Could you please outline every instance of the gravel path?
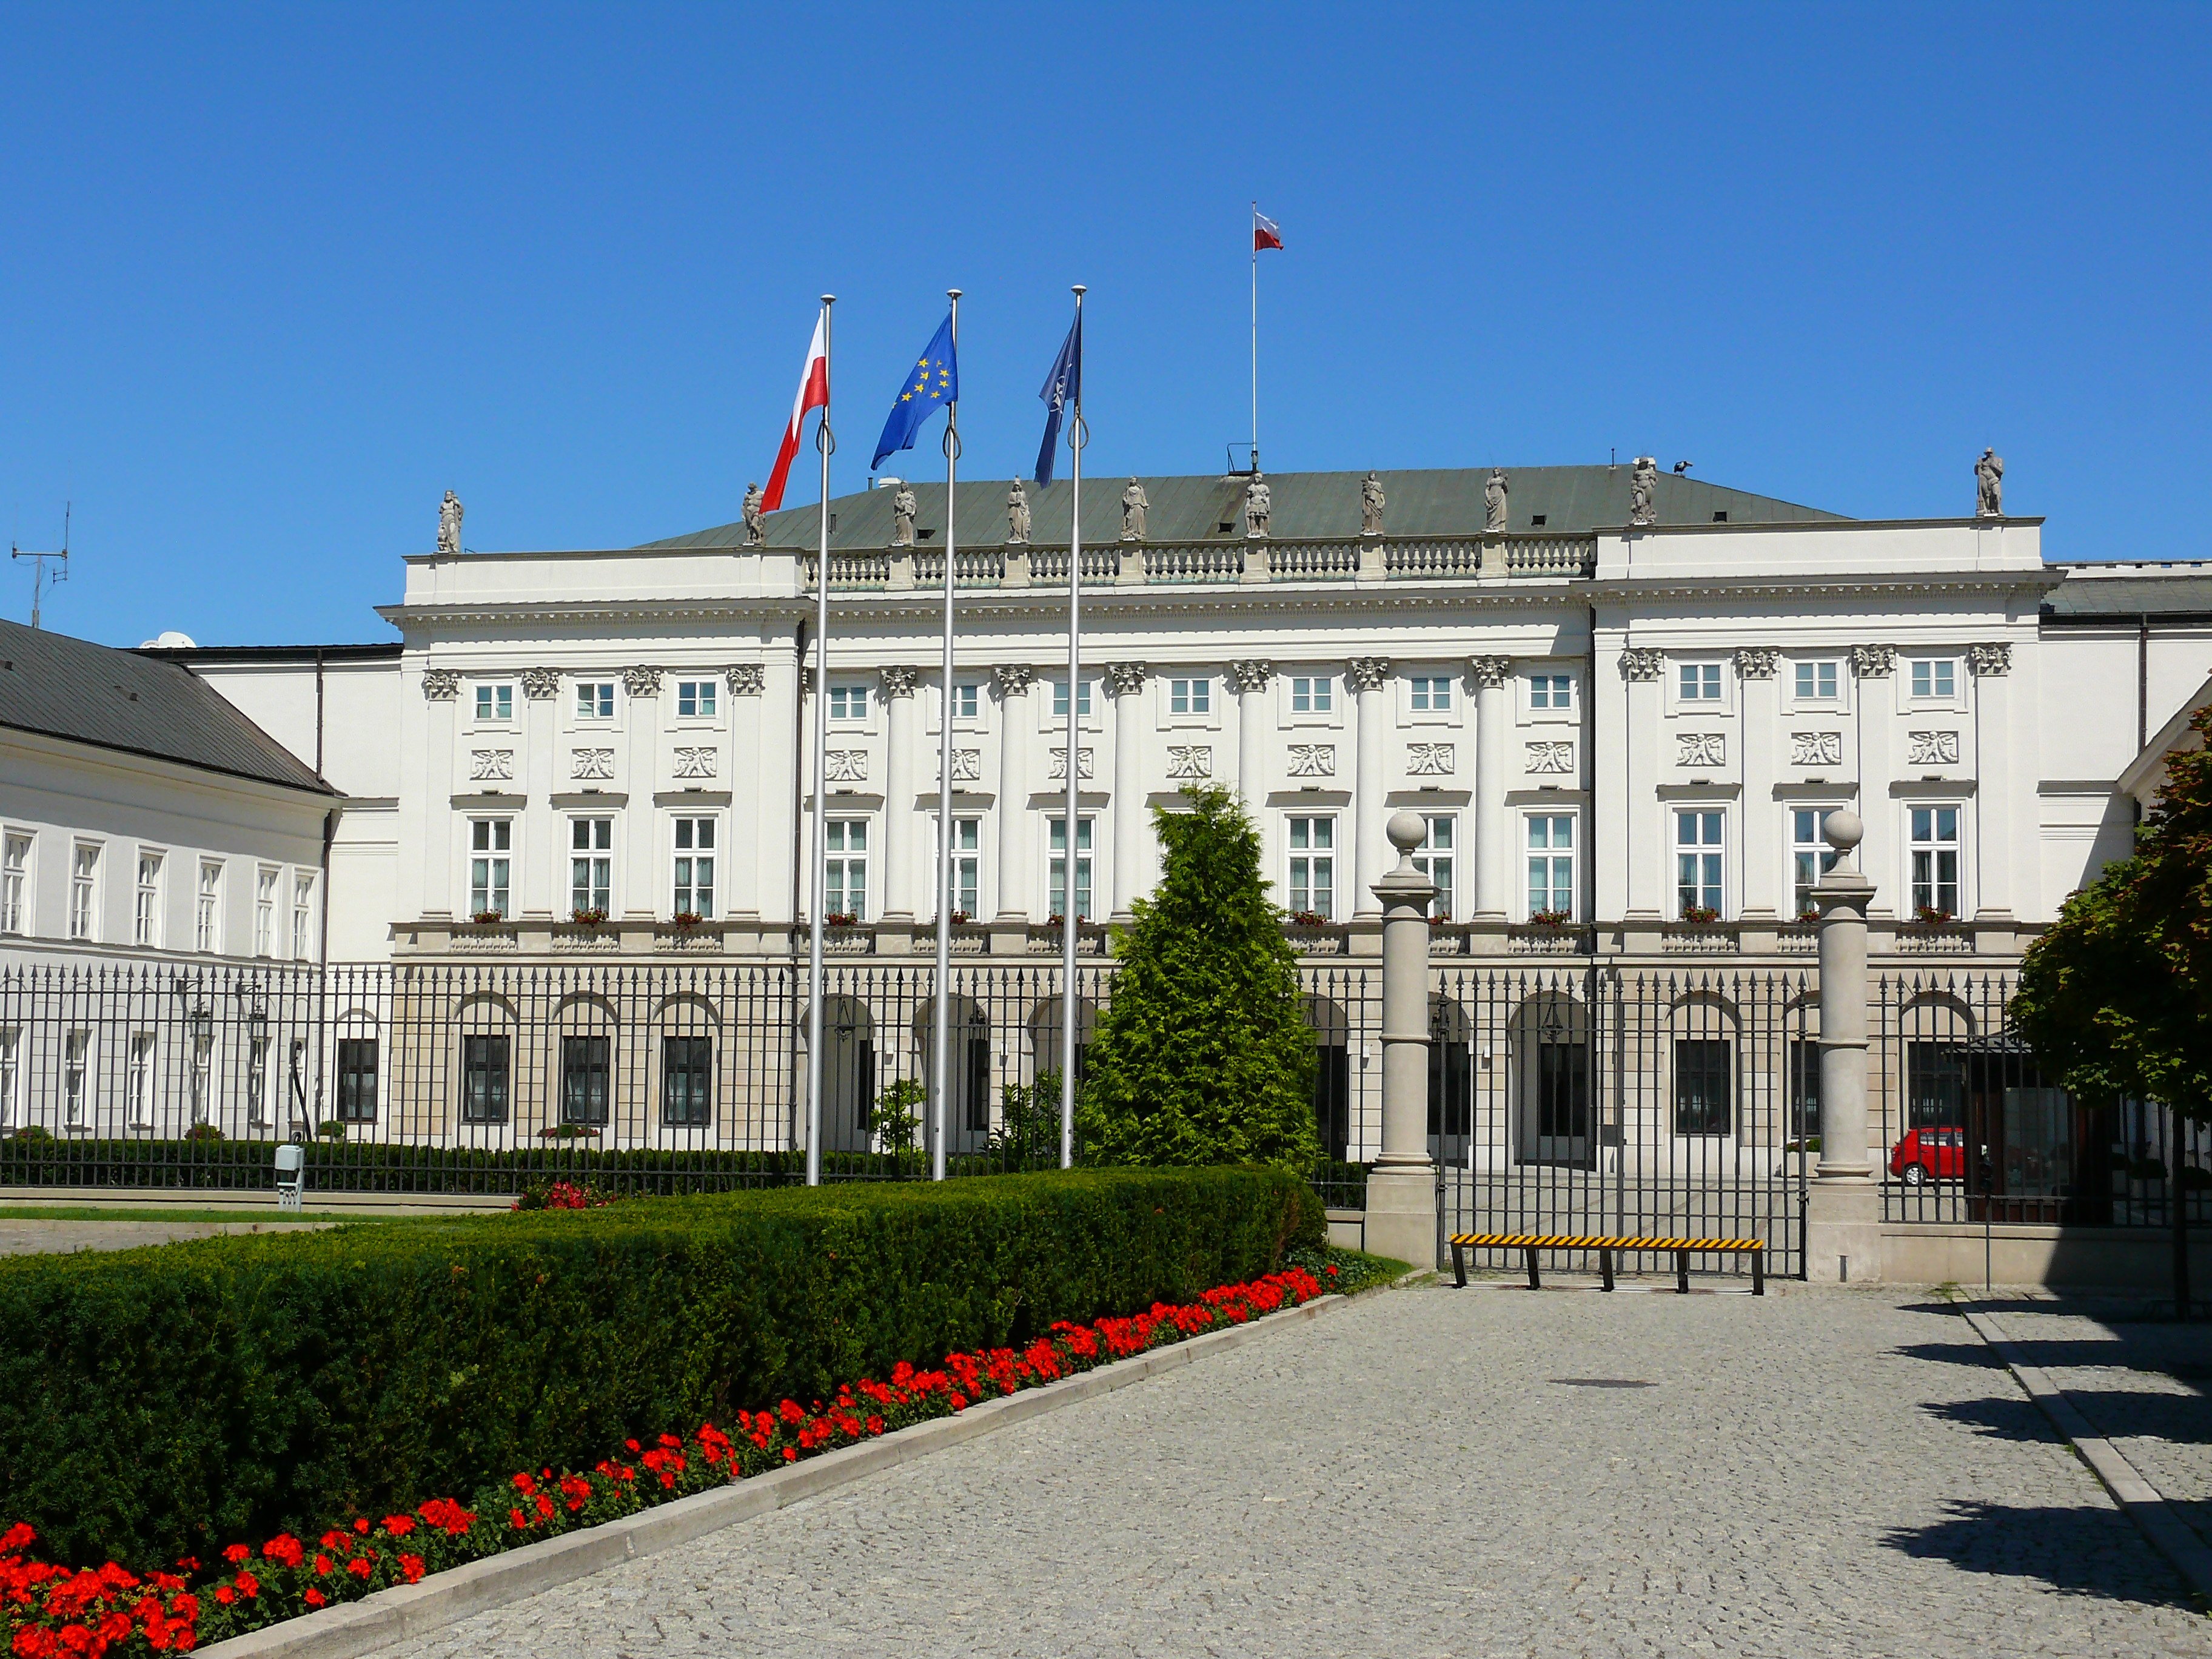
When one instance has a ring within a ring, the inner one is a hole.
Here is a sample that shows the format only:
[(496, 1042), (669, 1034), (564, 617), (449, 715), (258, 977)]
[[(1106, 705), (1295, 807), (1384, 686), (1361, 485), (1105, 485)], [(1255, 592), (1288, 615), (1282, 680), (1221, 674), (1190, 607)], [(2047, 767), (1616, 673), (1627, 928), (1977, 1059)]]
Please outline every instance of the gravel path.
[(910, 1463), (769, 1516), (455, 1626), (392, 1656), (543, 1652), (635, 1659), (694, 1655), (1344, 1656), (1950, 1656), (2212, 1654), (2212, 1622), (2190, 1611), (2175, 1579), (1957, 1316), (1911, 1291), (1785, 1290), (1778, 1296), (1538, 1293), (1499, 1286), (1398, 1291), (1161, 1377)]

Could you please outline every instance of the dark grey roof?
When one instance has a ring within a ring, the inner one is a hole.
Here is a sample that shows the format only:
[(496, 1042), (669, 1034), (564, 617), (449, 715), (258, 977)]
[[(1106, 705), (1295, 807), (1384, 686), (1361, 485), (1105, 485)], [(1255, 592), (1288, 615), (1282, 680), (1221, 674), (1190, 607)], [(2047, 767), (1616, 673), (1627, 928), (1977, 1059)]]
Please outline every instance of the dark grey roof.
[[(1630, 516), (1630, 468), (1625, 465), (1509, 468), (1509, 529), (1576, 534), (1626, 524)], [(1474, 533), (1484, 527), (1486, 468), (1382, 471), (1387, 532), (1395, 537)], [(1243, 477), (1144, 477), (1149, 538), (1162, 541), (1242, 538)], [(1349, 538), (1360, 532), (1360, 472), (1271, 473), (1271, 534), (1277, 538)], [(1731, 524), (1834, 521), (1843, 516), (1664, 472), (1658, 478), (1656, 503), (1662, 525), (1710, 524), (1723, 512)], [(892, 489), (880, 488), (834, 498), (833, 548), (880, 548), (890, 541)], [(958, 492), (961, 545), (998, 544), (1006, 539), (1007, 479), (963, 479)], [(1085, 479), (1084, 536), (1087, 543), (1118, 538), (1124, 475)], [(1066, 542), (1071, 487), (1065, 479), (1030, 490), (1034, 540), (1048, 545)], [(768, 537), (774, 546), (813, 545), (818, 535), (817, 507), (811, 504), (769, 515)], [(944, 484), (915, 480), (917, 524), (925, 544), (943, 545)], [(744, 536), (742, 521), (646, 544), (652, 547), (738, 545)]]
[(2212, 616), (2212, 561), (2178, 561), (2103, 565), (2089, 562), (2053, 566), (2066, 572), (2068, 579), (2045, 598), (2042, 612), (2047, 619), (2063, 622), (2132, 619), (2141, 616)]
[(0, 620), (0, 725), (318, 793), (336, 794), (313, 772), (201, 680), (173, 663)]

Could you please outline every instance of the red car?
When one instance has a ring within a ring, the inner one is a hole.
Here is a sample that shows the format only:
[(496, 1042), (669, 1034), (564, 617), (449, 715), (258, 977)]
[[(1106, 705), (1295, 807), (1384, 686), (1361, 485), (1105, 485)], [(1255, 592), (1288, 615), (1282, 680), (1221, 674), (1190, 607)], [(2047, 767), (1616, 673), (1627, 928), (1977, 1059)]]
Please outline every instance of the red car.
[(1965, 1130), (1960, 1127), (1941, 1127), (1911, 1129), (1893, 1148), (1889, 1162), (1890, 1172), (1907, 1184), (1917, 1186), (1930, 1181), (1962, 1181), (1966, 1176)]

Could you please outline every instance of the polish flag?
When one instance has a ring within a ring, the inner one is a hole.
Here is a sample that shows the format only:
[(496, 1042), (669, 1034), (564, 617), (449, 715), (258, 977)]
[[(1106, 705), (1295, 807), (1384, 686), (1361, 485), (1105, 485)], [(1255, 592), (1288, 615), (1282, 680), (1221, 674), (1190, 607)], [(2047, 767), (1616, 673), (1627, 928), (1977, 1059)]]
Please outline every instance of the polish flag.
[(1284, 246), (1277, 223), (1257, 211), (1255, 207), (1254, 212), (1254, 252), (1270, 249), (1281, 250)]
[(772, 512), (781, 508), (790, 468), (798, 450), (805, 416), (810, 410), (829, 407), (830, 399), (828, 369), (824, 337), (824, 317), (818, 316), (792, 414), (763, 496), (761, 511)]

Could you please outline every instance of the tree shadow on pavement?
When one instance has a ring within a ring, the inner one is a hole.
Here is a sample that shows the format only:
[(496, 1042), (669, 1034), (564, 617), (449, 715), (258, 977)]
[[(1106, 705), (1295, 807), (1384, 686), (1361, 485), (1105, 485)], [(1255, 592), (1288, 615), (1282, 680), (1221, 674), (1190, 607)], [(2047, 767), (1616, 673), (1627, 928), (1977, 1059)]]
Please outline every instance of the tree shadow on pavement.
[(2021, 1442), (2063, 1443), (2063, 1439), (2037, 1404), (2024, 1398), (1992, 1397), (1966, 1401), (1922, 1403), (1921, 1410), (1939, 1420), (1965, 1426), (1982, 1435)]
[(1881, 1540), (1885, 1546), (1917, 1559), (1942, 1561), (1965, 1571), (2039, 1580), (2061, 1593), (2152, 1606), (2192, 1607), (2184, 1583), (2123, 1514), (2112, 1508), (2016, 1505), (1956, 1500), (1947, 1506), (1949, 1517), (1923, 1527), (1892, 1528)]

